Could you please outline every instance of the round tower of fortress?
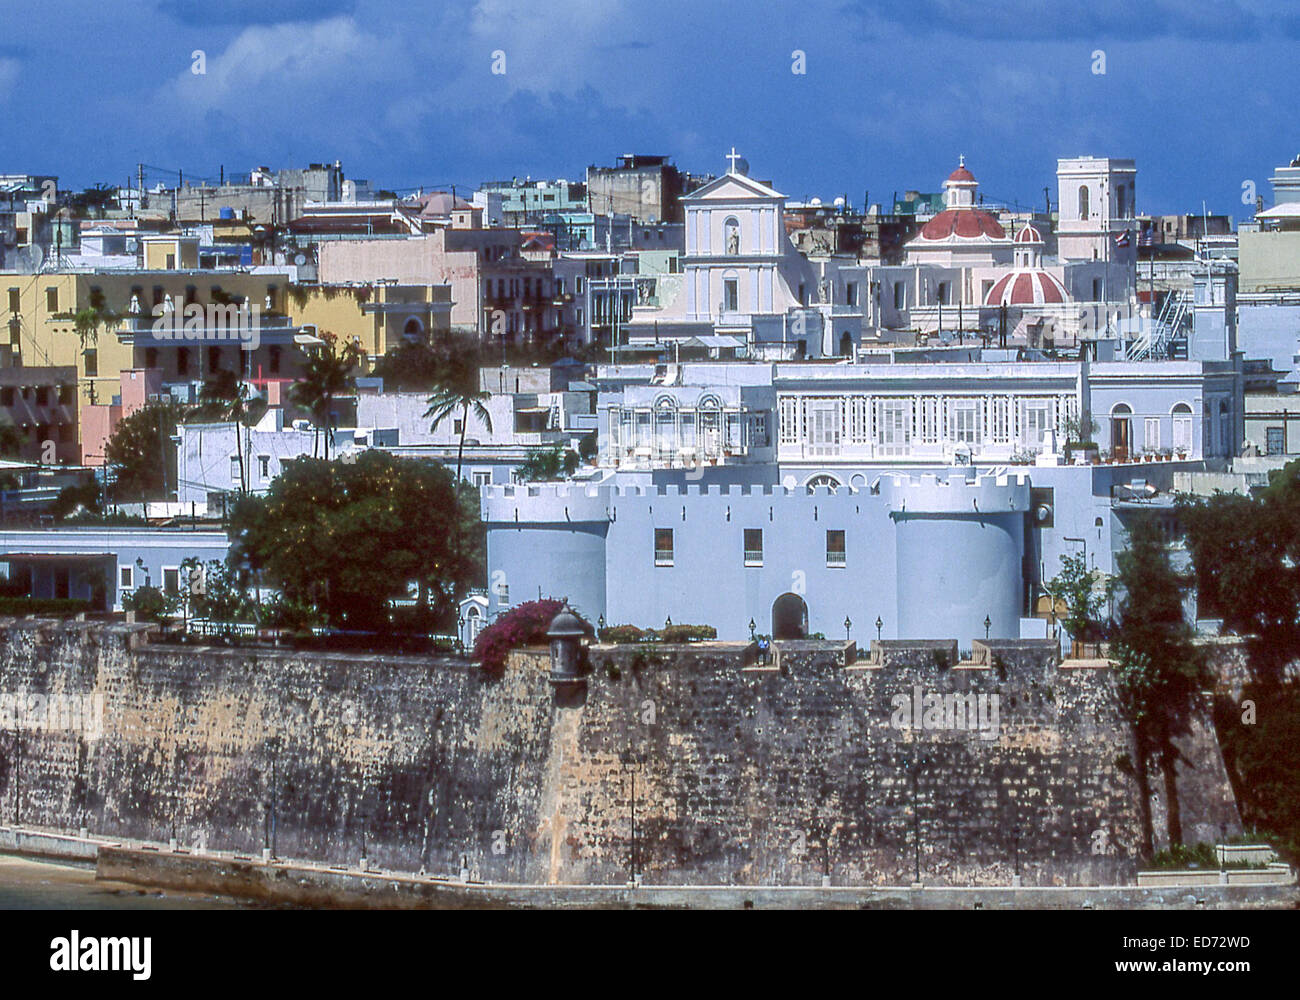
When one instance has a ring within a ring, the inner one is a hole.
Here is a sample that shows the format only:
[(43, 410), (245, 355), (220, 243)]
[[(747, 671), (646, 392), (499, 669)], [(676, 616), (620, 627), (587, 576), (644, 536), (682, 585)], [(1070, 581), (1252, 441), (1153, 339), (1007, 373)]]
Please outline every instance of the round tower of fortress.
[(606, 578), (606, 540), (609, 524), (609, 488), (564, 484), (521, 485), (484, 487), (481, 494), (481, 511), (487, 534), (489, 619), (505, 608), (543, 597), (567, 597), (573, 610), (592, 623), (605, 614)]
[(1018, 638), (1024, 598), (1023, 563), (1025, 544), (1025, 517), (1029, 507), (1029, 484), (1021, 478), (986, 476), (967, 480), (963, 472), (954, 470), (946, 480), (929, 474), (921, 477), (897, 476), (883, 480), (880, 485), (896, 527), (897, 565), (898, 636), (909, 638), (956, 638), (963, 647), (985, 636), (985, 618), (990, 619), (989, 637)]

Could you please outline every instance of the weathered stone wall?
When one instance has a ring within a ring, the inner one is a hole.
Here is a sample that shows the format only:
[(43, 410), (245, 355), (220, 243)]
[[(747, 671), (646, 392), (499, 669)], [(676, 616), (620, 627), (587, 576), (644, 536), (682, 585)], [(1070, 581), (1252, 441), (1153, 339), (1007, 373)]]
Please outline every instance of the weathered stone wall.
[[(746, 644), (591, 648), (584, 690), (553, 690), (544, 651), (519, 652), (496, 679), (458, 661), (149, 644), (140, 627), (0, 621), (0, 694), (100, 696), (100, 724), (33, 727), (32, 717), (0, 719), (0, 819), (114, 836), (195, 843), (253, 854), (262, 848), (272, 799), (278, 855), (354, 865), (363, 848), (374, 866), (455, 874), (466, 854), (473, 876), (495, 881), (611, 883), (628, 879), (634, 809), (639, 870), (656, 883), (808, 884), (828, 870), (835, 885), (910, 883), (919, 841), (921, 879), (929, 884), (1006, 884), (1018, 859), (1026, 886), (1132, 882), (1139, 836), (1135, 784), (1123, 764), (1130, 738), (1114, 707), (1109, 670), (1057, 667), (1053, 644), (1034, 641), (976, 642), (974, 663), (956, 663), (956, 644), (880, 643), (865, 661), (846, 643), (781, 643), (763, 665)], [(1217, 745), (1202, 727), (1188, 743), (1183, 812), (1185, 830), (1239, 828)], [(973, 695), (984, 716), (929, 719), (949, 728), (904, 728), (900, 712), (919, 696)]]

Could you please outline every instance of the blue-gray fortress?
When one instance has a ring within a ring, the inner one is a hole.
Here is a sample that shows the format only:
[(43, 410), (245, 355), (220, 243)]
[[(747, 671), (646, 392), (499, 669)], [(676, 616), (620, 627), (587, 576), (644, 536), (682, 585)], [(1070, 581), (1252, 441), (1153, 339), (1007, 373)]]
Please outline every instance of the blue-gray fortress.
[[(8, 713), (0, 740), (0, 816), (7, 822), (259, 853), (273, 824), (276, 854), (352, 866), (363, 852), (379, 867), (456, 875), (464, 861), (475, 878), (532, 883), (623, 883), (635, 868), (648, 882), (756, 885), (817, 884), (827, 872), (837, 885), (909, 884), (918, 872), (926, 884), (1007, 884), (1017, 868), (1027, 886), (1132, 883), (1138, 863), (1139, 816), (1128, 728), (1117, 712), (1105, 662), (1059, 661), (1055, 641), (973, 640), (966, 658), (953, 640), (876, 642), (860, 659), (853, 642), (778, 641), (772, 663), (759, 663), (751, 644), (591, 646), (583, 686), (556, 689), (546, 650), (520, 650), (498, 678), (460, 661), (183, 646), (151, 642), (145, 626), (7, 619), (0, 626), (0, 689), (26, 694), (27, 714)], [(1190, 843), (1241, 830), (1214, 730), (1202, 715), (1181, 744), (1179, 791), (1185, 837)], [(76, 698), (103, 705), (94, 727), (64, 715), (39, 722), (35, 708)], [(960, 710), (997, 696), (996, 726), (991, 731)], [(900, 726), (899, 706), (918, 698), (937, 712)], [(1016, 489), (998, 485), (988, 496), (1010, 505)], [(1159, 788), (1153, 801), (1157, 838), (1164, 827)], [(955, 536), (1003, 527), (958, 523)], [(994, 543), (1010, 559), (1019, 543), (1010, 536)]]

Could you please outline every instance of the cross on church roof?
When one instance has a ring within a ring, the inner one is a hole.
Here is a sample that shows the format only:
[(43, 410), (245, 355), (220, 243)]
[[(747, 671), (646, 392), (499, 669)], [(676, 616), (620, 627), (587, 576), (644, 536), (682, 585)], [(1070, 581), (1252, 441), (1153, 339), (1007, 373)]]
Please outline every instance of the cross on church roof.
[(733, 144), (730, 154), (725, 157), (730, 161), (729, 173), (735, 173), (737, 161), (741, 160), (743, 158), (735, 149)]

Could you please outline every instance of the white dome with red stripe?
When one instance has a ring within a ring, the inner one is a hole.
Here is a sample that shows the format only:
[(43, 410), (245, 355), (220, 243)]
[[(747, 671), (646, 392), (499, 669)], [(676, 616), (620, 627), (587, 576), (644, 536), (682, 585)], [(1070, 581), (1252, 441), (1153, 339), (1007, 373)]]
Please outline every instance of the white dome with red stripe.
[(1015, 238), (1015, 243), (1020, 245), (1033, 244), (1043, 244), (1043, 238), (1037, 229), (1031, 224), (1026, 224), (1017, 234)]
[(1061, 281), (1049, 272), (1040, 268), (1017, 268), (1000, 278), (991, 288), (985, 298), (985, 306), (1023, 306), (1053, 304), (1060, 304), (1068, 301), (1069, 297)]

